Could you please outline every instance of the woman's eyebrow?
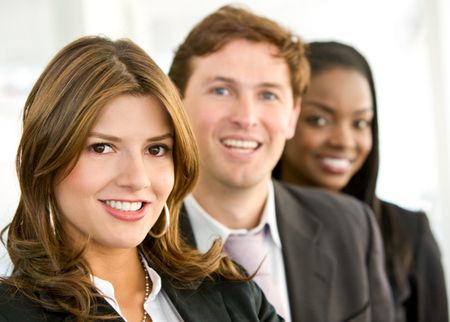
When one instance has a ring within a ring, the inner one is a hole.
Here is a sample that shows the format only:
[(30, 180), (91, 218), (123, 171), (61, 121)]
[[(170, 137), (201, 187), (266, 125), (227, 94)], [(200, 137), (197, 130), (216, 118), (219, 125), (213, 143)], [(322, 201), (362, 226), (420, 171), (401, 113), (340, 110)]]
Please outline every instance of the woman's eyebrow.
[[(88, 137), (94, 137), (106, 140), (113, 142), (120, 142), (121, 140), (122, 139), (116, 136), (104, 133), (98, 132), (91, 132)], [(146, 141), (149, 142), (153, 142), (162, 140), (167, 139), (172, 139), (173, 137), (173, 133), (169, 132), (164, 134), (148, 138)]]
[(317, 101), (311, 100), (305, 100), (302, 105), (304, 105), (301, 107), (305, 108), (312, 107), (317, 108), (326, 113), (330, 114), (334, 114), (335, 112), (335, 110), (329, 106), (323, 103)]

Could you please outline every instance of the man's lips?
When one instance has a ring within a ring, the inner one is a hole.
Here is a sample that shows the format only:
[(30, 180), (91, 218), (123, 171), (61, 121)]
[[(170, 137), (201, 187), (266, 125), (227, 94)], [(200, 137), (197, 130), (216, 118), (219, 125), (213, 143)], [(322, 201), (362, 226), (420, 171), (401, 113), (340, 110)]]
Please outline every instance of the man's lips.
[(226, 147), (226, 148), (235, 150), (235, 151), (247, 153), (251, 152), (257, 149), (261, 146), (261, 143), (255, 140), (249, 139), (226, 138), (219, 141)]

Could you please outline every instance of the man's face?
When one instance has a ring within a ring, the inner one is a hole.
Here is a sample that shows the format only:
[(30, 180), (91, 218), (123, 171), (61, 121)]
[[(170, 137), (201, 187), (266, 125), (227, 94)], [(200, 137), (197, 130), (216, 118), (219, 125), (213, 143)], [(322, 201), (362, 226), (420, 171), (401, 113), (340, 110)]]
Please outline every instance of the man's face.
[(286, 139), (293, 136), (299, 112), (299, 102), (294, 102), (288, 66), (284, 60), (276, 57), (277, 49), (273, 45), (242, 40), (233, 40), (218, 51), (209, 55), (194, 58), (191, 62), (192, 72), (184, 94), (184, 103), (190, 118), (199, 146), (201, 161), (200, 184), (218, 184), (234, 188), (246, 188), (260, 184), (265, 184), (270, 180), (271, 172), (281, 155)]

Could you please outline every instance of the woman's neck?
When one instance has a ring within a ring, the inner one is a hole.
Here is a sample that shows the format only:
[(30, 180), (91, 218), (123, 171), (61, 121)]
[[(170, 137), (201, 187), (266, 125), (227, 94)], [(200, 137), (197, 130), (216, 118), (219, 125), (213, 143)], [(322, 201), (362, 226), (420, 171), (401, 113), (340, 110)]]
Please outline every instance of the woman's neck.
[[(132, 249), (115, 251), (108, 254), (106, 251), (96, 252), (92, 250), (87, 251), (86, 258), (94, 276), (107, 281), (113, 285), (115, 298), (124, 317), (129, 321), (142, 321), (144, 313), (143, 309), (146, 283), (144, 267), (136, 248)], [(149, 279), (149, 293), (151, 290), (151, 282)]]

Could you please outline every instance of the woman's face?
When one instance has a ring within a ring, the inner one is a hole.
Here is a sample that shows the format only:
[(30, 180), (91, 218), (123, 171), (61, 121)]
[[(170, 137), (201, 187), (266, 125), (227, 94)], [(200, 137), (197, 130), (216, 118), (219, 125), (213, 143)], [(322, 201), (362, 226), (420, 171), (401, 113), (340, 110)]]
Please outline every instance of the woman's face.
[(294, 138), (287, 142), (283, 156), (284, 170), (283, 179), (297, 184), (321, 187), (334, 191), (339, 191), (344, 188), (355, 173), (360, 169), (367, 157), (372, 147), (372, 139), (371, 124), (373, 116), (372, 95), (368, 81), (362, 74), (355, 70), (336, 67), (316, 74), (312, 77), (310, 87), (304, 96), (299, 120)]
[(129, 249), (141, 243), (160, 215), (164, 205), (174, 185), (174, 167), (172, 153), (174, 142), (173, 131), (166, 113), (157, 100), (150, 96), (138, 96), (124, 95), (113, 99), (104, 106), (89, 134), (83, 150), (73, 170), (56, 185), (55, 192), (57, 201), (63, 217), (62, 221), (67, 234), (75, 240), (82, 237), (90, 236), (90, 244), (106, 248)]

